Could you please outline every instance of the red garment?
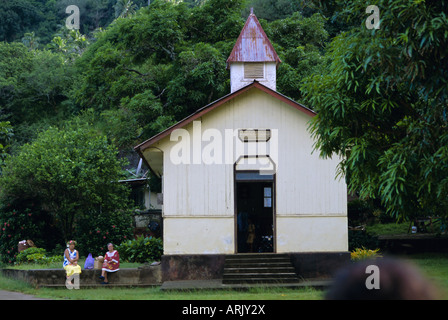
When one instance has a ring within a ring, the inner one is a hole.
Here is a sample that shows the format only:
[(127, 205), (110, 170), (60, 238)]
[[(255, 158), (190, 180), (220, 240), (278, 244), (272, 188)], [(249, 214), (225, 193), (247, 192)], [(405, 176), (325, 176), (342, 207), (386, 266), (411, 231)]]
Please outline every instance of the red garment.
[(109, 272), (115, 272), (119, 270), (119, 254), (115, 249), (112, 253), (108, 251), (105, 255), (104, 258), (104, 262), (102, 268), (102, 270)]

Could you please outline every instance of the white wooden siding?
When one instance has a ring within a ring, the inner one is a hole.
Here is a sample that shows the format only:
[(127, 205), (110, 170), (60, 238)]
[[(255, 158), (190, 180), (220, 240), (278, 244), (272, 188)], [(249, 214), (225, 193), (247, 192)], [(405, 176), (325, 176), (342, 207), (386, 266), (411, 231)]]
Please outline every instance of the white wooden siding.
[[(339, 159), (321, 159), (317, 151), (313, 152), (313, 141), (308, 131), (309, 116), (279, 100), (255, 88), (210, 112), (201, 119), (202, 132), (211, 128), (218, 129), (224, 140), (226, 128), (233, 130), (251, 128), (278, 130), (278, 156), (270, 154), (277, 165), (276, 186), (276, 212), (278, 216), (311, 215), (319, 215), (342, 216), (346, 215), (346, 186), (344, 181), (335, 180), (336, 169)], [(175, 143), (166, 138), (157, 144), (164, 151), (164, 216), (234, 216), (234, 199), (233, 164), (204, 164), (174, 165), (170, 160), (170, 149)], [(233, 142), (236, 149), (244, 145), (236, 136)], [(190, 132), (190, 138), (193, 138), (192, 123), (185, 128)], [(234, 161), (241, 155), (235, 152)], [(203, 149), (209, 142), (202, 142)], [(223, 163), (225, 154), (223, 151)]]

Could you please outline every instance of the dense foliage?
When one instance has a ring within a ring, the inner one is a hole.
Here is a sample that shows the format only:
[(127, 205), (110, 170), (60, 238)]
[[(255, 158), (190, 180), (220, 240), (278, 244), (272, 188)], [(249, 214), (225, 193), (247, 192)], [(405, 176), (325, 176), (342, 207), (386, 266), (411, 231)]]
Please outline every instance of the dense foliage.
[(120, 254), (120, 259), (127, 262), (132, 262), (143, 263), (148, 262), (159, 261), (163, 253), (163, 247), (161, 239), (157, 238), (139, 236), (138, 238), (131, 240), (124, 241), (120, 245), (115, 248)]
[(92, 210), (85, 215), (82, 215), (78, 220), (75, 227), (74, 236), (78, 243), (77, 248), (81, 253), (83, 255), (87, 255), (91, 252), (93, 256), (104, 255), (107, 250), (107, 244), (112, 243), (115, 245), (119, 244), (132, 238), (133, 233), (132, 214), (130, 209), (123, 209), (114, 211), (110, 210), (106, 212), (98, 210)]
[[(119, 16), (127, 9), (126, 3), (130, 1), (116, 0), (9, 0), (0, 2), (0, 41), (20, 41), (25, 33), (29, 33), (34, 32), (42, 44), (50, 42), (54, 33), (60, 28), (65, 25), (65, 20), (70, 15), (66, 13), (66, 8), (70, 5), (75, 5), (79, 8), (81, 20), (80, 27), (80, 31), (84, 34), (91, 32), (98, 28), (105, 27), (112, 22), (115, 18)], [(147, 5), (148, 0), (133, 0), (132, 3), (134, 10), (142, 6)]]
[[(2, 201), (16, 203), (34, 203), (38, 210), (46, 212), (52, 216), (52, 223), (61, 233), (63, 241), (73, 239), (76, 225), (84, 232), (88, 230), (81, 227), (80, 223), (89, 217), (90, 221), (99, 213), (109, 219), (101, 220), (103, 229), (108, 230), (113, 223), (121, 226), (119, 215), (130, 213), (126, 212), (129, 191), (126, 186), (117, 182), (122, 176), (123, 161), (118, 160), (116, 148), (108, 142), (106, 137), (100, 135), (87, 123), (77, 120), (66, 124), (63, 130), (53, 127), (39, 134), (33, 142), (22, 146), (17, 155), (7, 157), (4, 163), (2, 175), (0, 179)], [(128, 229), (119, 229), (129, 236)], [(122, 223), (129, 225), (129, 220)]]
[(59, 256), (50, 256), (47, 251), (47, 250), (43, 248), (31, 247), (29, 248), (24, 250), (19, 253), (18, 253), (16, 261), (19, 264), (25, 263), (48, 264), (54, 262), (62, 262), (63, 261), (62, 254)]
[[(228, 93), (230, 89), (229, 72), (226, 68), (226, 60), (231, 51), (247, 17), (242, 17), (245, 1), (208, 0), (199, 6), (191, 7), (184, 3), (174, 4), (170, 2), (156, 0), (126, 19), (118, 19), (103, 32), (97, 34), (97, 39), (76, 62), (76, 69), (80, 70), (79, 85), (73, 90), (74, 98), (79, 108), (93, 108), (100, 113), (102, 126), (121, 148), (132, 145), (159, 132), (168, 126)], [(270, 22), (260, 20), (283, 62), (278, 69), (278, 90), (297, 100), (301, 97), (299, 86), (302, 78), (320, 69), (323, 64), (322, 50), (328, 37), (325, 27), (325, 20), (319, 12), (306, 18), (296, 11), (291, 17)]]
[(365, 1), (339, 1), (344, 4), (341, 16), (364, 23), (338, 36), (331, 43), (327, 52), (328, 61), (327, 72), (315, 74), (307, 80), (303, 88), (307, 102), (318, 112), (313, 121), (312, 130), (318, 140), (317, 145), (324, 157), (339, 153), (343, 158), (340, 168), (341, 173), (345, 174), (351, 191), (360, 193), (361, 197), (380, 199), (386, 210), (397, 218), (414, 218), (418, 216), (438, 215), (443, 217), (448, 211), (448, 69), (448, 32), (447, 1), (426, 2), (422, 1), (374, 1), (382, 9), (380, 29), (366, 29), (365, 22)]
[[(47, 213), (39, 211), (34, 203), (31, 202), (26, 205), (33, 209), (18, 209), (14, 208), (14, 204), (8, 203), (0, 209), (0, 261), (4, 263), (12, 263), (16, 260), (19, 241), (31, 239), (40, 247), (53, 248), (58, 239), (58, 232), (52, 225), (52, 219)], [(21, 203), (16, 206), (26, 207)]]
[[(230, 91), (229, 74), (225, 63), (252, 7), (282, 61), (277, 71), (277, 90), (317, 111), (311, 129), (317, 140), (316, 146), (324, 156), (342, 155), (340, 170), (346, 177), (350, 190), (364, 198), (375, 199), (389, 212), (400, 218), (412, 218), (419, 215), (445, 215), (448, 209), (447, 56), (448, 41), (447, 1), (376, 0), (371, 2), (380, 8), (381, 26), (378, 30), (366, 28), (366, 3), (362, 1), (278, 0), (132, 0), (9, 0), (0, 2), (0, 159), (2, 163), (0, 223), (0, 255), (4, 261), (13, 261), (18, 241), (31, 238), (40, 246), (51, 250), (69, 238), (77, 238), (82, 254), (103, 252), (108, 241), (118, 244), (131, 234), (131, 207), (125, 200), (127, 192), (119, 183), (124, 162), (117, 160), (132, 151), (132, 147)], [(79, 31), (65, 29), (66, 8), (70, 4), (80, 8), (81, 24)]]

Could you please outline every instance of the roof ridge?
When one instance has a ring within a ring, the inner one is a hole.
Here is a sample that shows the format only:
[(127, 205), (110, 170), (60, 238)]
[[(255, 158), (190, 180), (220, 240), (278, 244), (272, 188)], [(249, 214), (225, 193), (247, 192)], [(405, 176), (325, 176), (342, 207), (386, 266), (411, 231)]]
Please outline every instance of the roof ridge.
[[(278, 65), (282, 61), (279, 57), (253, 11), (252, 9), (250, 14), (226, 62), (229, 69), (229, 62), (259, 62), (270, 61), (274, 62)], [(261, 38), (261, 42), (256, 40)]]
[(169, 135), (174, 129), (182, 127), (198, 118), (219, 106), (232, 99), (253, 88), (257, 88), (266, 93), (290, 105), (312, 117), (316, 115), (316, 112), (280, 93), (267, 87), (255, 80), (254, 82), (222, 97), (201, 108), (175, 124), (136, 146), (134, 148), (140, 155), (144, 159), (142, 151), (158, 141)]

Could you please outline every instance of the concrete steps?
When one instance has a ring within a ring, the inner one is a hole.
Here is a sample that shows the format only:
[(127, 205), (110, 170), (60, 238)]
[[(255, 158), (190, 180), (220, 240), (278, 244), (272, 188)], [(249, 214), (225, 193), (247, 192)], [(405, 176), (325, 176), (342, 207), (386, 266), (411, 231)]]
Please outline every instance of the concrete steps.
[(292, 283), (298, 283), (299, 279), (292, 264), (289, 256), (285, 254), (238, 254), (226, 256), (222, 284), (249, 284), (253, 283), (262, 284), (283, 283), (281, 284)]

